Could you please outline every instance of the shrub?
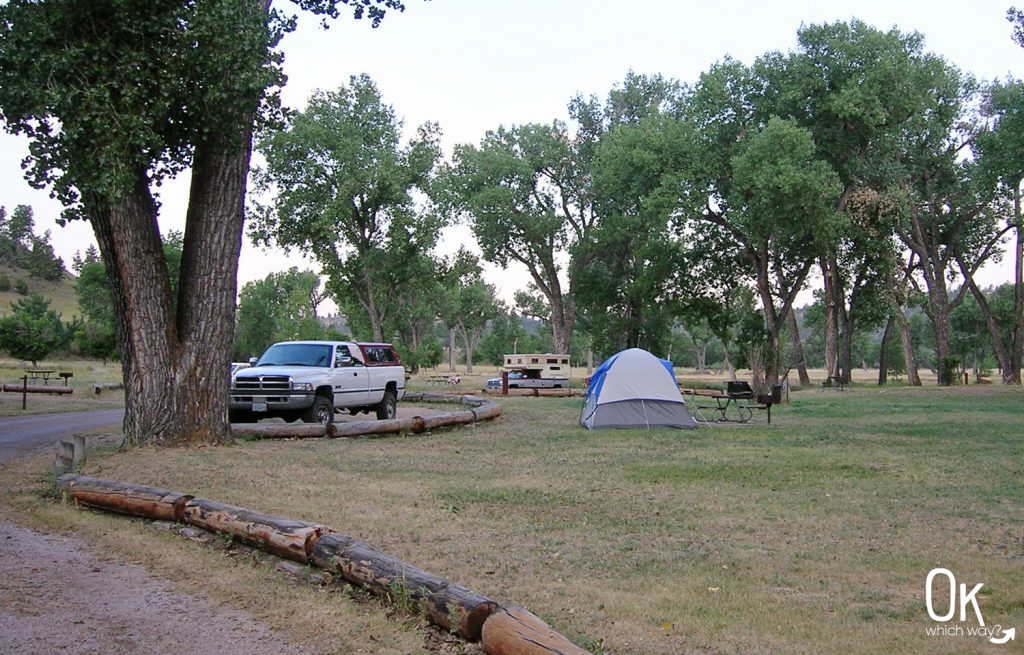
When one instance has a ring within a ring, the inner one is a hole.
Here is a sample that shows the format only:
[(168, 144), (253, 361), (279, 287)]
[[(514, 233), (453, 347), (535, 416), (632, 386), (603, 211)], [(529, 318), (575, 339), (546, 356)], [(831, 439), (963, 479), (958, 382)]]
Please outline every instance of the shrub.
[(20, 279), (15, 282), (15, 289), (17, 293), (24, 296), (29, 293), (29, 288), (27, 284), (24, 280)]

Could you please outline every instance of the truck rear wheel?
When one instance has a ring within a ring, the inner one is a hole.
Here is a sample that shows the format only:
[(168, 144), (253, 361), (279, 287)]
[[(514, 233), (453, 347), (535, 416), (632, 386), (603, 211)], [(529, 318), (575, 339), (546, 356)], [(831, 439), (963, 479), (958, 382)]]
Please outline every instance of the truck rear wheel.
[(313, 403), (307, 411), (302, 415), (302, 420), (307, 423), (319, 423), (325, 425), (333, 423), (334, 417), (334, 407), (332, 401), (328, 398), (324, 396), (316, 396)]
[(397, 401), (394, 390), (386, 389), (382, 400), (375, 408), (377, 420), (387, 420), (395, 418), (397, 409), (396, 406)]

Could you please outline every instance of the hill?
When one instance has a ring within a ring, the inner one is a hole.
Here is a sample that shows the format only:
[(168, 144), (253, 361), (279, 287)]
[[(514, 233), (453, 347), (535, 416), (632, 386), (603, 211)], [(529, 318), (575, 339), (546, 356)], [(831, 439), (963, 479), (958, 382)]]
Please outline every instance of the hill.
[(35, 292), (39, 293), (50, 302), (52, 307), (60, 314), (63, 321), (69, 321), (80, 314), (74, 287), (75, 277), (69, 274), (57, 281), (50, 281), (31, 277), (25, 270), (0, 262), (0, 277), (5, 275), (10, 279), (11, 287), (9, 291), (0, 291), (0, 315), (6, 315), (10, 310), (10, 305), (22, 297), (14, 288), (18, 280), (23, 280), (28, 286), (30, 293)]

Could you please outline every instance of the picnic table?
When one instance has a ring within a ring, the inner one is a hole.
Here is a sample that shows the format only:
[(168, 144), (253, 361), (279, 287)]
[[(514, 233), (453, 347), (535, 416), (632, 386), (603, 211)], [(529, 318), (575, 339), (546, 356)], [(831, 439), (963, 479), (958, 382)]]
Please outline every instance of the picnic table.
[(781, 402), (781, 384), (774, 385), (771, 394), (756, 394), (746, 381), (729, 381), (725, 391), (684, 390), (691, 396), (712, 399), (714, 403), (696, 404), (693, 415), (696, 420), (706, 423), (747, 423), (753, 418), (753, 410), (766, 410), (769, 425), (771, 421), (771, 406)]
[(43, 385), (47, 385), (49, 380), (54, 379), (55, 370), (41, 369), (24, 369), (26, 376), (30, 382), (35, 383), (42, 381)]

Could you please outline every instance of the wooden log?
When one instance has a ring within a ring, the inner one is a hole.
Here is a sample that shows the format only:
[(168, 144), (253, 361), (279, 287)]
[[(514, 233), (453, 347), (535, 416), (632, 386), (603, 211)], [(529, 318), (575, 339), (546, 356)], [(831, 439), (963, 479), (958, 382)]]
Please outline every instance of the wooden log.
[(233, 435), (248, 435), (271, 438), (321, 438), (326, 436), (327, 431), (324, 425), (316, 424), (250, 423), (232, 423), (231, 430)]
[(73, 393), (73, 388), (66, 386), (55, 386), (12, 384), (3, 384), (2, 389), (5, 392), (30, 393), (44, 393), (60, 395), (67, 395)]
[(556, 631), (539, 618), (524, 609), (510, 606), (492, 614), (487, 618), (482, 630), (482, 645), (487, 655), (592, 655), (587, 651), (581, 648)]
[(482, 627), (488, 616), (499, 609), (498, 604), (465, 588), (396, 559), (363, 543), (342, 535), (332, 534), (319, 539), (313, 547), (312, 561), (318, 566), (339, 575), (348, 582), (367, 588), (377, 594), (388, 597), (394, 602), (403, 597), (421, 607), (431, 621), (447, 630), (454, 630), (466, 640), (480, 641)]
[(186, 523), (212, 532), (228, 534), (276, 555), (307, 564), (315, 542), (323, 535), (333, 532), (330, 528), (317, 524), (270, 516), (243, 508), (236, 507), (201, 498), (192, 498), (185, 503), (182, 520)]
[(123, 389), (123, 383), (119, 382), (113, 383), (101, 383), (93, 384), (92, 387), (94, 395), (100, 395), (103, 390), (116, 390)]
[(57, 486), (80, 503), (121, 513), (167, 521), (179, 522), (182, 518), (186, 504), (193, 496), (158, 488), (71, 474), (65, 474), (58, 479)]
[(356, 421), (333, 423), (330, 436), (339, 437), (369, 436), (398, 433), (404, 430), (412, 430), (415, 422), (413, 418), (406, 418), (402, 419)]
[(440, 414), (423, 417), (424, 425), (424, 430), (432, 430), (441, 427), (473, 423), (476, 420), (472, 410), (459, 411)]
[(501, 415), (502, 409), (500, 405), (488, 403), (487, 404), (476, 407), (472, 410), (476, 421), (488, 420), (496, 418)]

